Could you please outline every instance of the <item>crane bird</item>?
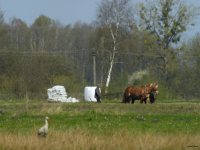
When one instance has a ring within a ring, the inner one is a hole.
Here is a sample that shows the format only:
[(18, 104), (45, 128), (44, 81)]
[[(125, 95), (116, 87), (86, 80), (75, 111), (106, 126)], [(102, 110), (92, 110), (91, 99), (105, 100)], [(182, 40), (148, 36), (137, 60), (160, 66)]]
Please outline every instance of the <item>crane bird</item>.
[[(45, 125), (38, 130), (38, 135), (41, 136), (45, 137), (48, 134), (48, 122), (51, 123), (48, 117), (45, 117)], [(47, 122), (47, 121), (49, 121)]]

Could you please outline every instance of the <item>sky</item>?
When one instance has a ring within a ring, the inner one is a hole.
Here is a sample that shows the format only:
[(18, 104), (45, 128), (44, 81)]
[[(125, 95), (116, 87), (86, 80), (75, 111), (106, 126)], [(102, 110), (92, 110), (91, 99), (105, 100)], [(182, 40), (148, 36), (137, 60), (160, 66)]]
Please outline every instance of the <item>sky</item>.
[[(79, 21), (83, 23), (88, 23), (88, 24), (95, 20), (95, 17), (97, 5), (101, 0), (0, 0), (0, 5), (1, 9), (4, 13), (4, 17), (6, 22), (9, 23), (10, 20), (14, 17), (20, 19), (25, 22), (29, 26), (33, 24), (36, 18), (37, 18), (42, 14), (54, 20), (59, 20), (61, 24), (65, 25), (72, 24), (72, 25), (77, 22)], [(185, 37), (191, 37), (195, 35), (195, 33), (200, 31), (200, 17), (196, 21), (198, 24), (185, 33)], [(186, 0), (186, 3), (191, 4), (195, 6), (200, 6), (200, 0)], [(131, 0), (133, 4), (136, 3), (141, 2), (145, 2), (145, 0)]]

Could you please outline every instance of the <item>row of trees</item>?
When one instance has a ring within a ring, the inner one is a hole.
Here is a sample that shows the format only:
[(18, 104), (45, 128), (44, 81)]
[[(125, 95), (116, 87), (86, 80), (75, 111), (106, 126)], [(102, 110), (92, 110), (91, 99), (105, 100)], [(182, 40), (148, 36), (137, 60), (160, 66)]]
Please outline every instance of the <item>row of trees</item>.
[[(98, 4), (96, 20), (90, 24), (78, 22), (73, 25), (62, 25), (59, 21), (55, 21), (41, 14), (29, 28), (21, 19), (14, 18), (8, 23), (4, 23), (4, 13), (0, 11), (0, 93), (15, 93), (16, 96), (21, 92), (25, 92), (46, 93), (46, 89), (55, 85), (60, 84), (65, 86), (68, 93), (73, 93), (82, 92), (85, 85), (93, 85), (93, 64), (92, 53), (96, 51), (97, 82), (101, 84), (104, 92), (122, 92), (124, 87), (131, 85), (141, 85), (153, 82), (159, 83), (161, 91), (160, 98), (186, 98), (193, 97), (199, 90), (198, 82), (199, 64), (199, 60), (198, 34), (187, 43), (180, 44), (181, 35), (189, 26), (193, 26), (195, 20), (199, 14), (199, 7), (189, 6), (182, 0), (160, 0), (156, 2), (149, 1), (145, 4), (141, 3), (136, 5), (134, 10), (130, 0), (103, 0)], [(195, 72), (191, 79), (191, 71)], [(136, 74), (142, 77), (136, 79)], [(141, 74), (142, 70), (145, 74)], [(133, 80), (128, 79), (133, 78)]]

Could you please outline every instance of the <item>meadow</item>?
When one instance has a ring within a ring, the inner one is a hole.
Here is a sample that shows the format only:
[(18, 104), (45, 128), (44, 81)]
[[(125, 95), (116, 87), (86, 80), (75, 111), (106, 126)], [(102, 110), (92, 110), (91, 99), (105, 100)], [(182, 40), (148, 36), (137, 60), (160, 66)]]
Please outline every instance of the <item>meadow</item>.
[[(75, 103), (48, 103), (40, 101), (29, 101), (28, 114), (26, 114), (26, 105), (23, 100), (17, 101), (2, 101), (0, 103), (0, 149), (10, 149), (14, 150), (21, 149), (53, 149), (93, 149), (120, 149), (118, 150), (127, 149), (180, 149), (198, 149), (200, 146), (200, 130), (199, 126), (200, 122), (200, 104), (196, 101), (165, 101), (167, 102), (159, 101), (151, 105), (139, 104), (138, 101), (134, 105), (130, 104), (123, 104), (118, 100), (102, 100), (102, 104), (85, 102)], [(37, 130), (45, 124), (44, 118), (48, 116), (51, 121), (49, 125), (49, 133), (46, 138), (41, 138), (37, 136)]]

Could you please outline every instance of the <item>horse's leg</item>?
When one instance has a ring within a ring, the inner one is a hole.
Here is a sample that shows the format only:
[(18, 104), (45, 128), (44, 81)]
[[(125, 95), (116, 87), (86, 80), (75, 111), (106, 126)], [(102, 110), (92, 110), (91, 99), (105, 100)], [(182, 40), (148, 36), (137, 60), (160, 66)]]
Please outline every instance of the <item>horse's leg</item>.
[(125, 92), (123, 95), (123, 101), (121, 101), (125, 104), (127, 102), (126, 98), (127, 100), (127, 94)]
[(123, 102), (125, 105), (126, 100), (125, 96), (124, 98), (123, 96)]
[(148, 96), (147, 100), (149, 103), (150, 105), (151, 103), (150, 98)]
[(140, 104), (144, 103), (143, 102), (143, 98), (140, 99)]
[(130, 104), (131, 98), (130, 96), (127, 101), (128, 101), (129, 105)]
[(147, 104), (146, 99), (143, 99), (142, 102), (143, 105), (143, 101), (146, 105)]
[(124, 96), (125, 105), (126, 103), (130, 103), (130, 92), (129, 94), (127, 93), (125, 93)]
[(142, 102), (143, 104), (143, 101), (146, 105), (146, 98), (144, 98)]
[(151, 104), (150, 98), (146, 99), (148, 100), (149, 104)]
[(143, 104), (143, 102), (145, 99), (144, 95), (143, 97), (142, 95), (140, 98), (139, 96), (140, 104)]
[(132, 104), (134, 104), (134, 98), (132, 98)]
[(130, 103), (130, 97), (126, 97), (125, 101), (125, 105), (127, 103)]

